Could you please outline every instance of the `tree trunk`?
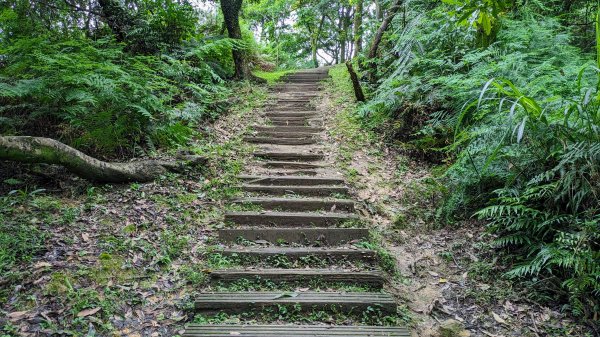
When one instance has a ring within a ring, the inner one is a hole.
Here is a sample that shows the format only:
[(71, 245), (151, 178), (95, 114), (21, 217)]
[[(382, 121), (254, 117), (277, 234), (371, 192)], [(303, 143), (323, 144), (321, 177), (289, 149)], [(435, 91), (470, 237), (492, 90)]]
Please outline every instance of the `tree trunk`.
[(383, 12), (381, 4), (381, 0), (375, 0), (375, 14), (377, 21), (382, 21), (383, 19)]
[(350, 60), (346, 62), (346, 65), (352, 82), (355, 95), (357, 101), (361, 102), (365, 102), (365, 97), (363, 92), (357, 75), (353, 68), (352, 63)]
[(102, 17), (105, 22), (114, 34), (118, 42), (125, 42), (128, 33), (133, 27), (133, 18), (129, 12), (116, 0), (98, 0), (98, 4), (100, 5)]
[(354, 57), (357, 57), (362, 51), (362, 46), (363, 42), (362, 35), (362, 27), (363, 5), (363, 0), (358, 0), (356, 6), (353, 25), (354, 45)]
[(403, 0), (395, 0), (389, 10), (387, 15), (383, 21), (381, 25), (377, 31), (374, 37), (368, 54), (369, 70), (369, 79), (371, 83), (375, 83), (375, 76), (377, 69), (377, 65), (375, 61), (377, 54), (378, 49), (382, 39), (383, 35), (388, 28), (391, 22), (401, 7)]
[[(42, 163), (62, 165), (71, 172), (83, 178), (94, 181), (106, 183), (119, 183), (135, 181), (144, 182), (153, 180), (157, 177), (170, 171), (177, 171), (183, 168), (182, 163), (151, 160), (127, 163), (111, 163), (98, 160), (62, 143), (52, 139), (40, 137), (12, 136), (0, 136), (0, 160), (8, 160), (29, 163)], [(193, 156), (189, 156), (183, 159), (189, 164), (202, 164), (206, 162), (204, 158)]]
[[(229, 38), (242, 40), (242, 34), (239, 20), (239, 16), (243, 0), (220, 0), (221, 7), (224, 17), (225, 24), (227, 28)], [(232, 53), (235, 66), (235, 79), (246, 79), (250, 77), (249, 74), (250, 72), (247, 63), (245, 52), (238, 48), (233, 48)]]
[(344, 63), (346, 60), (346, 43), (345, 14), (345, 7), (342, 7), (338, 25), (339, 36), (340, 56), (339, 63)]

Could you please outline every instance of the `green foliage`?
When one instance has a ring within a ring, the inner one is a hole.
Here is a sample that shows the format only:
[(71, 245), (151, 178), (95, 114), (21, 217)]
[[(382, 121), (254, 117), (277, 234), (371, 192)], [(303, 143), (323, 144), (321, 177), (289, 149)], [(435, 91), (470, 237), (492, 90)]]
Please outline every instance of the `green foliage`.
[[(508, 275), (560, 294), (565, 310), (590, 319), (600, 310), (600, 305), (596, 299), (600, 293), (600, 207), (600, 112), (597, 69), (594, 57), (574, 46), (574, 37), (561, 19), (552, 15), (538, 16), (538, 12), (552, 14), (554, 4), (533, 3), (518, 6), (511, 2), (483, 1), (449, 1), (433, 7), (419, 0), (412, 2), (406, 20), (394, 20), (394, 28), (384, 41), (390, 51), (376, 60), (379, 71), (370, 99), (357, 113), (364, 126), (377, 132), (390, 141), (403, 141), (430, 159), (438, 160), (442, 154), (451, 164), (441, 179), (448, 189), (437, 215), (442, 224), (476, 215), (489, 223), (488, 228), (497, 238), (495, 247), (509, 254), (513, 264)], [(446, 16), (449, 3), (454, 8), (453, 17)], [(488, 43), (483, 43), (482, 35), (489, 37)]]
[(0, 50), (6, 57), (6, 66), (1, 70), (0, 99), (3, 103), (2, 112), (4, 116), (3, 132), (39, 134), (56, 137), (68, 143), (95, 153), (130, 153), (137, 147), (143, 146), (158, 147), (185, 143), (192, 134), (192, 129), (200, 120), (216, 117), (218, 112), (213, 103), (216, 98), (227, 93), (220, 78), (202, 59), (210, 54), (212, 49), (223, 50), (223, 46), (230, 47), (227, 39), (204, 45), (190, 46), (178, 55), (150, 56), (129, 56), (123, 52), (122, 48), (108, 40), (91, 41), (82, 39), (55, 41), (48, 37), (20, 39)]
[(600, 292), (600, 170), (600, 97), (597, 87), (583, 88), (581, 96), (553, 107), (550, 103), (540, 103), (524, 94), (509, 81), (492, 82), (495, 88), (494, 98), (487, 99), (485, 105), (494, 105), (494, 101), (506, 101), (506, 105), (490, 115), (507, 114), (504, 135), (488, 154), (486, 165), (481, 168), (480, 174), (486, 174), (487, 168), (493, 165), (501, 165), (494, 170), (503, 175), (506, 182), (504, 187), (493, 192), (498, 197), (491, 201), (492, 205), (477, 212), (478, 217), (489, 221), (489, 229), (500, 236), (496, 242), (499, 247), (508, 247), (520, 253), (519, 264), (508, 274), (519, 277), (537, 277), (541, 275), (557, 278), (568, 292), (571, 309), (574, 314), (589, 317), (599, 310), (600, 304), (594, 300)]

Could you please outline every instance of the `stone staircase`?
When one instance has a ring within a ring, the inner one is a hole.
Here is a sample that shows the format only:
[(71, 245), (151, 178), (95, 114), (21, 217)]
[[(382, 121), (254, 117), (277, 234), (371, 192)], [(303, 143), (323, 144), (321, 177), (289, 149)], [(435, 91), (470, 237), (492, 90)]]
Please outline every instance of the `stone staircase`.
[[(216, 282), (229, 283), (244, 280), (260, 280), (268, 282), (307, 285), (304, 291), (285, 292), (269, 291), (222, 292), (202, 293), (195, 299), (195, 310), (204, 313), (225, 313), (256, 312), (285, 305), (291, 305), (304, 311), (317, 310), (356, 313), (374, 309), (391, 316), (398, 314), (395, 299), (383, 290), (386, 278), (377, 266), (377, 255), (375, 251), (353, 245), (368, 240), (369, 231), (355, 213), (355, 203), (348, 198), (348, 189), (342, 177), (338, 176), (332, 168), (326, 152), (322, 145), (323, 120), (311, 102), (318, 98), (319, 82), (328, 76), (325, 69), (315, 69), (286, 76), (285, 81), (275, 89), (276, 102), (268, 106), (264, 115), (269, 120), (269, 125), (255, 127), (253, 133), (244, 139), (260, 148), (254, 154), (257, 163), (248, 169), (252, 172), (239, 178), (244, 197), (230, 201), (242, 209), (248, 205), (252, 210), (225, 212), (225, 223), (231, 225), (218, 231), (219, 239), (227, 247), (220, 254), (249, 262), (253, 268), (240, 267), (211, 271), (211, 278)], [(276, 325), (189, 325), (183, 336), (249, 336), (253, 337), (282, 336), (410, 336), (409, 330), (401, 327), (356, 326), (306, 325), (281, 324)], [(329, 286), (340, 284), (356, 285), (369, 288), (369, 292), (333, 291)], [(291, 267), (268, 266), (268, 261), (282, 256)], [(307, 287), (312, 280), (327, 284), (326, 291), (316, 291)], [(317, 268), (306, 262), (316, 262)]]

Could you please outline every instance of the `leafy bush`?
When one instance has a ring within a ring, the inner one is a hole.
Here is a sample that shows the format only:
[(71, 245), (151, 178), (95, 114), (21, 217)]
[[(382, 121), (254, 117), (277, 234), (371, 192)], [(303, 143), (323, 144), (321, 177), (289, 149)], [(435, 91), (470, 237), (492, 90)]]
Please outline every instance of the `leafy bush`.
[(84, 39), (55, 40), (47, 36), (35, 38), (22, 38), (0, 50), (4, 57), (5, 66), (0, 71), (0, 99), (2, 103), (3, 133), (11, 131), (15, 133), (25, 130), (28, 135), (52, 136), (93, 153), (130, 153), (137, 147), (144, 145), (156, 146), (180, 144), (190, 138), (194, 124), (206, 117), (216, 117), (213, 102), (226, 92), (221, 79), (203, 59), (216, 49), (221, 51), (225, 48), (229, 49), (231, 44), (228, 40), (220, 40), (204, 45), (197, 44), (178, 54), (158, 56), (133, 56), (125, 54), (122, 47), (106, 39), (95, 41)]
[[(389, 53), (384, 53), (378, 63), (380, 81), (368, 101), (357, 113), (365, 126), (377, 130), (390, 140), (403, 140), (421, 151), (445, 154), (452, 163), (442, 178), (449, 192), (437, 213), (443, 224), (475, 215), (489, 222), (488, 229), (497, 236), (496, 247), (512, 255), (514, 263), (508, 276), (536, 280), (537, 284), (563, 295), (565, 307), (577, 316), (592, 317), (600, 310), (600, 207), (600, 97), (597, 67), (588, 67), (593, 57), (572, 44), (573, 38), (560, 20), (551, 16), (540, 17), (535, 11), (547, 11), (546, 7), (537, 3), (521, 7), (515, 12), (490, 11), (496, 28), (485, 27), (486, 23), (465, 21), (459, 15), (448, 18), (446, 5), (429, 6), (427, 1), (412, 1), (406, 26), (402, 18), (396, 18), (394, 25), (397, 29), (388, 36)], [(484, 3), (479, 1), (454, 1), (445, 1), (453, 5)], [(473, 6), (460, 9), (470, 13)]]

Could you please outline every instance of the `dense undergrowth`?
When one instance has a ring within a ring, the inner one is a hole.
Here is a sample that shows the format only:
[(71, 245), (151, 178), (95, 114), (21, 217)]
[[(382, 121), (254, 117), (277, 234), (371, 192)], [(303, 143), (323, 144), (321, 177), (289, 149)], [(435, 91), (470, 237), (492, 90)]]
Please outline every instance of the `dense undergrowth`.
[[(127, 27), (125, 32), (109, 25), (90, 26), (92, 21), (111, 13), (97, 13), (98, 7), (91, 7), (90, 13), (74, 10), (69, 3), (50, 5), (44, 3), (29, 5), (27, 1), (16, 0), (0, 6), (0, 24), (2, 28), (0, 42), (0, 134), (5, 135), (45, 136), (57, 139), (93, 155), (107, 157), (129, 157), (143, 154), (158, 148), (167, 148), (184, 145), (193, 137), (198, 126), (219, 116), (227, 108), (229, 91), (226, 81), (233, 73), (232, 49), (244, 49), (248, 55), (260, 61), (258, 47), (251, 33), (244, 34), (244, 41), (225, 38), (212, 18), (214, 12), (207, 12), (203, 20), (198, 17), (203, 15), (186, 1), (138, 1), (134, 7), (117, 7), (120, 24)], [(88, 26), (80, 25), (87, 19)], [(48, 16), (55, 20), (44, 20)]]
[(494, 248), (506, 255), (512, 269), (506, 276), (533, 281), (536, 289), (547, 291), (547, 300), (564, 302), (563, 308), (577, 316), (593, 319), (600, 311), (600, 199), (600, 100), (598, 68), (593, 50), (579, 48), (582, 37), (548, 6), (537, 2), (511, 7), (472, 11), (459, 0), (433, 6), (427, 1), (411, 1), (406, 16), (394, 19), (393, 33), (385, 41), (388, 47), (378, 62), (378, 81), (367, 102), (356, 112), (364, 126), (380, 133), (384, 138), (421, 158), (445, 165), (444, 173), (440, 178), (445, 186), (436, 218), (440, 223), (453, 223), (472, 216), (488, 221), (488, 230), (496, 238)]

